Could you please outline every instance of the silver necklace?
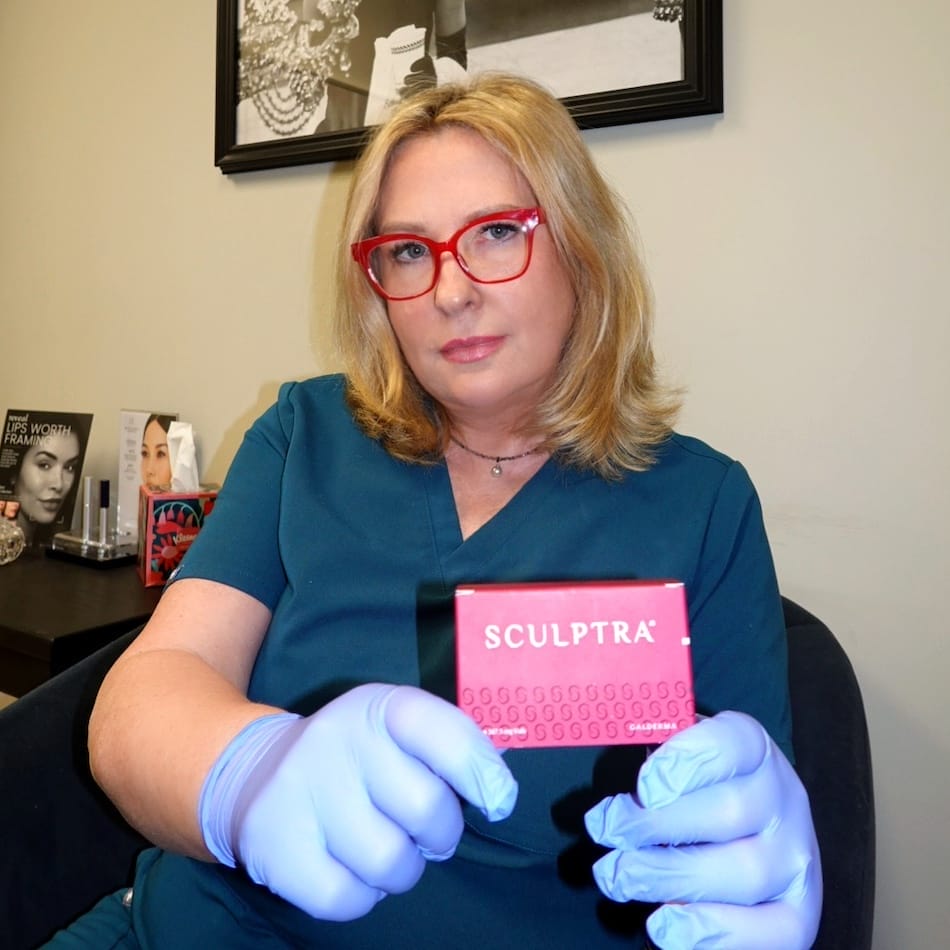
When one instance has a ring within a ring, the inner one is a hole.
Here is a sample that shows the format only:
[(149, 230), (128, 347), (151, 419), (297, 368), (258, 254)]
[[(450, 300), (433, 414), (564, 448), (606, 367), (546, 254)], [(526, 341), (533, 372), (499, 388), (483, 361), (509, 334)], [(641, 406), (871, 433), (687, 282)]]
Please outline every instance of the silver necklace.
[(490, 470), (492, 477), (500, 477), (503, 473), (501, 463), (520, 459), (536, 453), (540, 450), (540, 445), (519, 454), (508, 456), (499, 456), (487, 455), (470, 448), (463, 443), (453, 435), (450, 436), (451, 441), (467, 452), (475, 456), (485, 460), (494, 462)]

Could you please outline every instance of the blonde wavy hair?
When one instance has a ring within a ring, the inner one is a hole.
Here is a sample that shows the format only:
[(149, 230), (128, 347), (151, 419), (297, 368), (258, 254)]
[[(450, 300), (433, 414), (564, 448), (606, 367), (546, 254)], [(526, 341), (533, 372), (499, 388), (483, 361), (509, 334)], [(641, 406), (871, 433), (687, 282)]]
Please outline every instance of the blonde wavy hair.
[(339, 298), (334, 331), (348, 381), (348, 399), (358, 424), (397, 458), (417, 463), (440, 458), (449, 437), (449, 421), (441, 407), (428, 396), (405, 362), (388, 319), (386, 307), (350, 255), (350, 244), (375, 234), (380, 192), (391, 160), (403, 142), (450, 126), (474, 131), (506, 157), (526, 179), (544, 213), (559, 257), (569, 275), (576, 299), (573, 325), (563, 351), (556, 381), (539, 407), (531, 431), (563, 464), (595, 471), (607, 478), (650, 467), (657, 446), (669, 436), (679, 402), (678, 394), (659, 382), (652, 345), (652, 296), (624, 205), (599, 173), (569, 113), (553, 95), (537, 84), (520, 76), (483, 73), (464, 83), (438, 86), (403, 101), (374, 132), (355, 168), (348, 195), (337, 264)]

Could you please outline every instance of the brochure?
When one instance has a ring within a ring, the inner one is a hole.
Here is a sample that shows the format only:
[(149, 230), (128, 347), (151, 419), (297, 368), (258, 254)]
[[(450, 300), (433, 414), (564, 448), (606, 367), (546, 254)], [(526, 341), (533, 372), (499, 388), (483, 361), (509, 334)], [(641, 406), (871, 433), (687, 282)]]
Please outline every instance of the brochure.
[(0, 500), (15, 499), (19, 501), (18, 522), (23, 530), (28, 547), (38, 547), (47, 543), (55, 533), (71, 529), (80, 479), (93, 419), (92, 413), (17, 409), (9, 409), (6, 414), (0, 442)]
[(153, 490), (168, 490), (171, 482), (171, 470), (167, 434), (170, 423), (179, 419), (176, 412), (123, 409), (120, 414), (116, 534), (116, 541), (122, 544), (136, 542), (138, 537), (139, 494), (141, 485)]

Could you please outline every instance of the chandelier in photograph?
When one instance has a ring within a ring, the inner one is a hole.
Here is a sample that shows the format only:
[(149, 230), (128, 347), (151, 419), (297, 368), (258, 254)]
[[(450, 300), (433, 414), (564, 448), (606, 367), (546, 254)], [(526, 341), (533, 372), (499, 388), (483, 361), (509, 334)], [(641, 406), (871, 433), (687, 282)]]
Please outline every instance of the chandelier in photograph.
[(243, 18), (239, 28), (239, 99), (253, 101), (262, 119), (270, 130), (281, 136), (293, 135), (305, 126), (317, 110), (325, 94), (327, 79), (333, 75), (346, 75), (351, 65), (348, 53), (349, 42), (359, 34), (359, 22), (355, 12), (360, 0), (320, 0), (307, 4), (309, 16), (298, 16), (285, 0), (245, 0)]

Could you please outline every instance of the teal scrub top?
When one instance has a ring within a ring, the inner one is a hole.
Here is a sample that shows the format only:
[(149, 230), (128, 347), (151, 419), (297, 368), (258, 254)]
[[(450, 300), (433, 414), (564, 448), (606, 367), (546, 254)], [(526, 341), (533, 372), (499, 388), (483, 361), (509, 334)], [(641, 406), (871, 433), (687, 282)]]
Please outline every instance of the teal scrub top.
[[(206, 578), (236, 587), (267, 605), (274, 615), (249, 682), (249, 697), (306, 714), (357, 683), (377, 681), (417, 684), (452, 697), (452, 599), (455, 585), (482, 582), (646, 578), (679, 578), (686, 586), (698, 712), (739, 709), (756, 717), (791, 757), (785, 633), (775, 573), (756, 493), (743, 466), (697, 440), (674, 434), (661, 447), (653, 467), (612, 482), (549, 459), (498, 515), (463, 541), (445, 463), (418, 465), (396, 461), (357, 428), (346, 405), (344, 378), (328, 376), (282, 386), (277, 402), (247, 433), (208, 521), (185, 557), (176, 578)], [(143, 947), (381, 947), (639, 947), (646, 905), (617, 905), (599, 895), (589, 867), (602, 852), (583, 832), (583, 813), (605, 795), (633, 789), (644, 752), (642, 745), (509, 751), (505, 759), (520, 783), (518, 804), (511, 818), (493, 825), (466, 807), (466, 833), (453, 860), (428, 866), (419, 884), (407, 894), (388, 897), (363, 919), (347, 923), (316, 921), (247, 880), (243, 873), (151, 849), (139, 860), (133, 914)]]

